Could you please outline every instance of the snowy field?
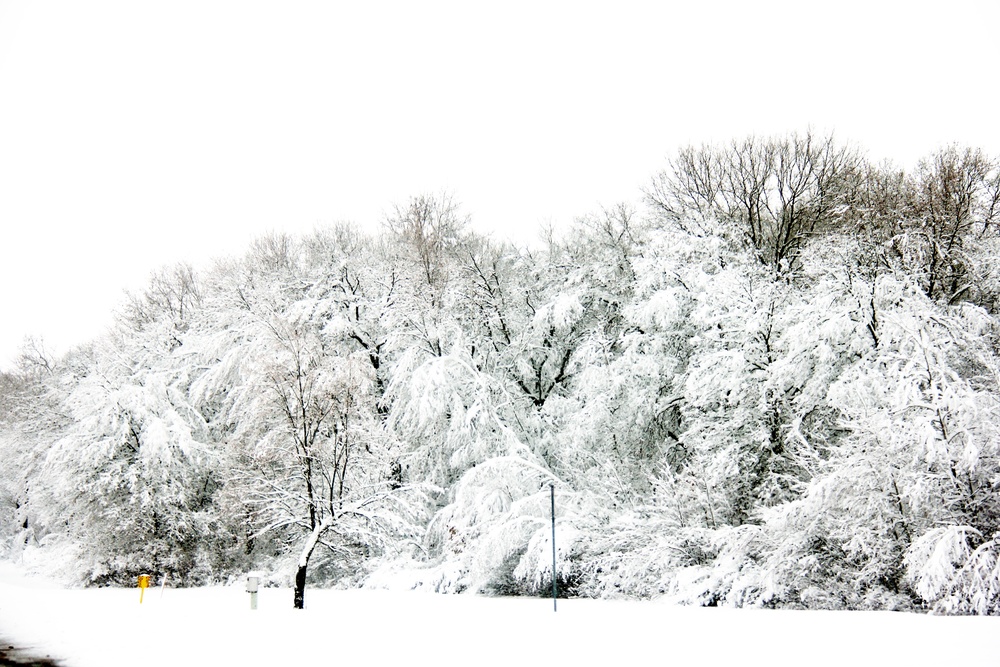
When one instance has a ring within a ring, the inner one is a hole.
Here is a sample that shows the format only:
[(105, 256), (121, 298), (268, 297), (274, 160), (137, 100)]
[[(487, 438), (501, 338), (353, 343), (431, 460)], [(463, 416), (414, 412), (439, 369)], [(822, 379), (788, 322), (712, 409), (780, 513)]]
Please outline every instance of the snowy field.
[(292, 610), (290, 589), (262, 589), (257, 611), (249, 610), (249, 595), (240, 586), (187, 589), (148, 589), (140, 606), (138, 589), (63, 589), (38, 580), (27, 580), (9, 565), (0, 565), (0, 638), (72, 667), (343, 664), (524, 665), (662, 664), (667, 665), (923, 665), (998, 664), (998, 619), (977, 617), (941, 617), (885, 612), (809, 612), (689, 608), (654, 602), (562, 600), (554, 614), (551, 600), (360, 591), (307, 590), (305, 611)]

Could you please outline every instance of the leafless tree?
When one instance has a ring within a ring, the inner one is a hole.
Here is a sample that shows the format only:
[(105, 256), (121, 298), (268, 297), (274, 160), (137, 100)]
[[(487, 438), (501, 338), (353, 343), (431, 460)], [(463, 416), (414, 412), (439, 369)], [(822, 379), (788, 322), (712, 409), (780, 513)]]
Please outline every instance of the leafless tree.
[(863, 162), (854, 148), (838, 144), (831, 135), (821, 137), (808, 132), (781, 138), (750, 137), (722, 147), (707, 146), (682, 148), (665, 170), (656, 175), (645, 191), (647, 201), (664, 221), (686, 232), (702, 236), (718, 232), (721, 223), (723, 232), (755, 253), (761, 262), (780, 268), (794, 263), (806, 242), (816, 233), (838, 224)]
[(1000, 163), (977, 149), (948, 146), (920, 162), (910, 184), (913, 194), (913, 200), (896, 236), (893, 247), (906, 268), (916, 275), (927, 296), (953, 303), (966, 298), (975, 287), (972, 277), (974, 261), (969, 255), (973, 247), (987, 236), (995, 234), (1000, 216)]
[(360, 544), (376, 549), (385, 535), (409, 525), (404, 518), (408, 506), (402, 500), (407, 492), (392, 474), (393, 458), (382, 432), (373, 389), (375, 375), (367, 354), (329, 340), (316, 328), (281, 313), (259, 313), (249, 354), (257, 358), (248, 365), (245, 380), (249, 385), (240, 390), (240, 414), (247, 414), (246, 425), (236, 424), (233, 437), (239, 453), (232, 484), (242, 492), (258, 536), (274, 532), (302, 540), (295, 578), (294, 607), (303, 608), (308, 565), (317, 546), (322, 545), (346, 557)]
[(390, 232), (403, 240), (414, 256), (423, 278), (431, 289), (438, 287), (445, 274), (445, 259), (449, 251), (456, 248), (459, 244), (468, 224), (468, 216), (463, 215), (458, 204), (448, 195), (420, 195), (410, 199), (406, 205), (395, 207), (393, 213), (386, 218), (385, 223)]

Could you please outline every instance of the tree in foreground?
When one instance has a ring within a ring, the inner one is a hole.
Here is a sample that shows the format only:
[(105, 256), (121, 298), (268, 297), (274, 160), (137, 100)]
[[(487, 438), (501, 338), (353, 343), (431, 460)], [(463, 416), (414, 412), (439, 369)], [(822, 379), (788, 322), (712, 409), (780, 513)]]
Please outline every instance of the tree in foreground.
[(241, 363), (243, 380), (232, 405), (234, 473), (228, 482), (245, 503), (255, 535), (277, 534), (287, 543), (297, 543), (299, 552), (295, 576), (294, 607), (303, 608), (308, 566), (317, 546), (323, 546), (355, 567), (359, 559), (416, 530), (412, 520), (418, 508), (394, 471), (394, 441), (386, 436), (378, 408), (375, 372), (366, 353), (323, 331), (310, 310), (318, 305), (306, 299), (279, 307), (274, 303), (246, 301), (251, 310), (244, 319), (246, 352)]

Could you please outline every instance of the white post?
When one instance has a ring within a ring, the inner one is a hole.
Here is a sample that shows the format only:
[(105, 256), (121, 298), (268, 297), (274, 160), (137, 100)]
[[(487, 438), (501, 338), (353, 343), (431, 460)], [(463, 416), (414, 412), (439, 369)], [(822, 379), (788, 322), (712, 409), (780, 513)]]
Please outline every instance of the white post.
[(257, 610), (257, 597), (260, 577), (255, 573), (250, 573), (247, 578), (247, 585), (246, 589), (250, 594), (250, 606), (251, 610)]

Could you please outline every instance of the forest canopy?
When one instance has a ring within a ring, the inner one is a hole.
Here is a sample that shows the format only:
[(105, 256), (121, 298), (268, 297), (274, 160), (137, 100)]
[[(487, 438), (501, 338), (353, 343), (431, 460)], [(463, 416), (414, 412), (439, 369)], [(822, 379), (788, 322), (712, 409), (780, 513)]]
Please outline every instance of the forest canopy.
[(420, 195), (396, 206), (375, 235), (342, 224), (299, 237), (276, 233), (257, 239), (242, 257), (202, 269), (183, 264), (161, 269), (120, 307), (112, 332), (57, 358), (28, 340), (17, 369), (0, 377), (0, 552), (31, 567), (53, 567), (83, 585), (126, 584), (145, 571), (191, 586), (261, 570), (272, 583), (296, 582), (296, 606), (301, 606), (307, 582), (524, 595), (543, 593), (553, 579), (548, 485), (555, 484), (557, 504), (556, 580), (565, 596), (670, 597), (689, 604), (874, 609), (930, 609), (947, 613), (1000, 613), (1000, 339), (998, 335), (1000, 163), (980, 150), (950, 145), (930, 154), (912, 171), (868, 161), (860, 148), (808, 133), (682, 148), (642, 189), (642, 203), (610, 205), (578, 220), (569, 233), (527, 250), (474, 233), (461, 206), (447, 195)]

